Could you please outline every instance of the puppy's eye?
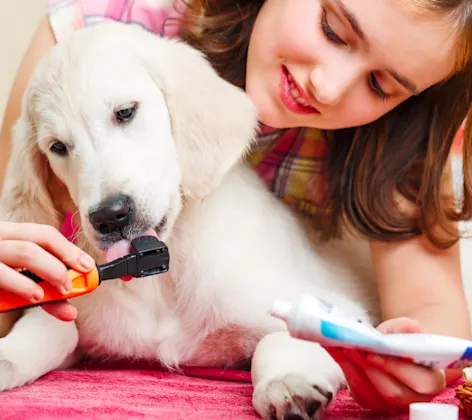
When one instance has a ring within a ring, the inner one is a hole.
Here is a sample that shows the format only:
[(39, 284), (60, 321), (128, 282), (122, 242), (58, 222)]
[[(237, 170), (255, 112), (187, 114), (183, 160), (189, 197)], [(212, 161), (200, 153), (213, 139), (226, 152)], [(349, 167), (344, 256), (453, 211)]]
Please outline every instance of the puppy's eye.
[(50, 151), (60, 156), (65, 156), (68, 154), (68, 150), (67, 146), (63, 143), (59, 141), (55, 141), (50, 147)]
[(131, 121), (134, 117), (136, 113), (137, 107), (136, 103), (134, 105), (124, 108), (115, 111), (115, 116), (116, 120), (120, 123), (123, 123)]

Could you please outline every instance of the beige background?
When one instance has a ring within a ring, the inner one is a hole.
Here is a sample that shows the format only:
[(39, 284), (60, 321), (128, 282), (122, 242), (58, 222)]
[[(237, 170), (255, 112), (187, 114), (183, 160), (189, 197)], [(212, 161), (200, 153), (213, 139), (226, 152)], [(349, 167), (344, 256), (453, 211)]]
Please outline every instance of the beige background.
[(0, 114), (0, 121), (1, 121), (11, 85), (17, 68), (34, 32), (41, 18), (46, 14), (47, 6), (47, 0), (17, 0), (7, 1), (1, 0), (0, 19)]

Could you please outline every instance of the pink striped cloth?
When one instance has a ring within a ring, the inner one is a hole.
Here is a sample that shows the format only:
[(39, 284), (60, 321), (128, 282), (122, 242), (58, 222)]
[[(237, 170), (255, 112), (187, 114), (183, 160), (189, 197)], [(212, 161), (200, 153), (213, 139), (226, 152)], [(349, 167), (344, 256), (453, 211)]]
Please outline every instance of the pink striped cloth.
[[(51, 372), (31, 385), (0, 394), (1, 413), (0, 418), (4, 420), (23, 420), (27, 419), (44, 420), (66, 419), (97, 420), (163, 419), (182, 420), (204, 419), (208, 420), (237, 419), (246, 420), (259, 418), (251, 403), (252, 389), (249, 372), (230, 370), (198, 368), (187, 369), (181, 374), (167, 372), (156, 365), (140, 362), (110, 362), (104, 363), (90, 362), (73, 370)], [(346, 391), (342, 391), (327, 413), (324, 420), (350, 420), (365, 419), (379, 420), (383, 418), (360, 408)], [(454, 395), (454, 387), (450, 387), (434, 401), (439, 403), (457, 404)], [(409, 416), (399, 416), (388, 419), (407, 420)]]

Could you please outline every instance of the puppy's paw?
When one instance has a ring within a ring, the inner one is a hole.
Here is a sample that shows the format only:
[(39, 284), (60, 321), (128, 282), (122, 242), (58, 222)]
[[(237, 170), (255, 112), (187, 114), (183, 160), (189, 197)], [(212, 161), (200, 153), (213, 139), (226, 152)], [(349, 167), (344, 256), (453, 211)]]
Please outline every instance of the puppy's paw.
[(75, 323), (61, 321), (50, 315), (41, 308), (34, 308), (27, 311), (15, 324), (12, 330), (4, 337), (0, 339), (0, 392), (29, 384), (47, 373), (66, 365), (73, 363), (75, 350), (78, 342), (78, 331)]
[(25, 372), (22, 372), (18, 364), (8, 360), (0, 358), (0, 392), (6, 391), (8, 390), (26, 385), (32, 382), (36, 379), (34, 376), (25, 374)]
[(317, 383), (311, 382), (305, 376), (296, 374), (289, 374), (258, 385), (254, 391), (253, 398), (253, 405), (263, 419), (290, 420), (303, 420), (314, 419), (318, 420), (322, 419), (327, 407), (333, 398), (333, 392), (325, 385), (317, 385)]

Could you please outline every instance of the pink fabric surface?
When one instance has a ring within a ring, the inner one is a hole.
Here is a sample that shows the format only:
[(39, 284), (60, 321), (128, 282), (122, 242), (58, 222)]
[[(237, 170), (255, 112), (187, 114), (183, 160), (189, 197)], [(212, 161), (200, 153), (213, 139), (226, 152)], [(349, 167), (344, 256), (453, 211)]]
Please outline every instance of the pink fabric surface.
[[(195, 419), (257, 419), (258, 417), (251, 404), (252, 387), (250, 383), (250, 373), (241, 371), (214, 369), (187, 369), (181, 374), (167, 372), (157, 366), (139, 362), (134, 364), (119, 362), (109, 362), (105, 364), (90, 363), (73, 370), (51, 372), (31, 385), (0, 394), (1, 420), (86, 419), (91, 420), (152, 419), (190, 420)], [(326, 416), (326, 420), (382, 419), (382, 417), (361, 409), (352, 399), (346, 391), (341, 391)], [(454, 397), (454, 386), (437, 398), (436, 402), (458, 404)], [(408, 416), (402, 416), (395, 419), (407, 420)]]

